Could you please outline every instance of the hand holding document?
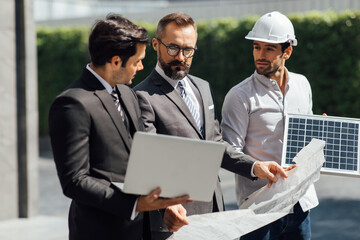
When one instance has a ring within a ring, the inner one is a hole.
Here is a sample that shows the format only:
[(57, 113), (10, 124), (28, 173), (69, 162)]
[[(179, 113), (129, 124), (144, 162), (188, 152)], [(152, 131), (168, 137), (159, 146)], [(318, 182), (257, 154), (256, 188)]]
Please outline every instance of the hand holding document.
[(287, 172), (288, 178), (284, 179), (280, 177), (278, 181), (269, 188), (265, 186), (252, 194), (248, 198), (240, 207), (240, 210), (238, 210), (200, 215), (196, 215), (188, 217), (189, 225), (184, 226), (177, 232), (172, 235), (170, 239), (182, 240), (183, 239), (207, 239), (232, 240), (268, 224), (286, 215), (291, 211), (293, 207), (311, 186), (315, 182), (320, 178), (320, 170), (325, 160), (323, 152), (325, 141), (314, 139), (294, 157), (297, 167)]
[(293, 207), (305, 193), (313, 183), (317, 181), (320, 177), (320, 170), (325, 160), (323, 152), (323, 148), (325, 145), (325, 141), (314, 139), (297, 154), (293, 160), (296, 164), (297, 167), (287, 172), (288, 178), (286, 179), (280, 178), (278, 182), (271, 188), (262, 188), (250, 195), (244, 203), (238, 208), (243, 209), (251, 209), (256, 213), (263, 213), (285, 211), (289, 208), (289, 212)]

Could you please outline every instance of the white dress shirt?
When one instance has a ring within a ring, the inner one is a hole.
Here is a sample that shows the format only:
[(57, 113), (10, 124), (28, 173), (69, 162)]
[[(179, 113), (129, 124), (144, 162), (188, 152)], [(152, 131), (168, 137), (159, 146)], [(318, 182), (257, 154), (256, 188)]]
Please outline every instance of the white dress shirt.
[[(284, 97), (276, 81), (259, 74), (256, 72), (252, 75), (232, 88), (227, 94), (224, 101), (222, 111), (222, 121), (221, 125), (224, 140), (235, 146), (238, 150), (247, 154), (260, 161), (274, 161), (281, 164), (284, 130), (284, 117), (286, 113), (312, 114), (312, 96), (310, 84), (306, 78), (302, 75), (289, 72), (286, 70), (288, 80), (285, 90), (285, 95)], [(238, 204), (240, 205), (248, 195), (267, 184), (267, 180), (262, 180), (252, 181), (236, 174), (236, 189)], [(305, 211), (316, 206), (318, 202), (313, 185), (306, 195), (300, 200), (300, 204)]]

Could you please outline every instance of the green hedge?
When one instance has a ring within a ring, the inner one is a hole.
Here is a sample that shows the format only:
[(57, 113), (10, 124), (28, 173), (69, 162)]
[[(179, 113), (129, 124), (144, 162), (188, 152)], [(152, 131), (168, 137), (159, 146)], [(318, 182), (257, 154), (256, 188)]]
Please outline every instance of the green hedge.
[[(360, 118), (360, 55), (360, 12), (349, 11), (337, 14), (333, 12), (321, 13), (317, 12), (289, 16), (294, 26), (298, 44), (294, 49), (291, 59), (286, 64), (289, 70), (295, 72), (303, 74), (309, 79), (313, 90), (314, 114), (321, 114), (325, 112), (329, 115)], [(203, 78), (209, 81), (215, 93), (217, 110), (219, 118), (223, 99), (229, 89), (253, 73), (254, 69), (252, 54), (252, 42), (244, 39), (244, 37), (252, 27), (259, 15), (238, 20), (232, 19), (224, 19), (198, 22), (198, 51), (194, 57), (190, 73)], [(77, 28), (67, 29), (62, 28), (58, 29), (38, 29), (38, 63), (39, 85), (39, 123), (40, 135), (48, 134), (47, 117), (50, 104), (57, 94), (80, 75), (82, 69), (89, 60), (87, 49), (87, 40), (90, 28)], [(149, 45), (144, 63), (145, 69), (137, 74), (133, 84), (134, 86), (148, 75), (156, 64), (156, 54)], [(150, 36), (154, 36), (156, 26), (148, 23), (139, 23), (148, 29)]]
[(48, 114), (50, 106), (56, 95), (58, 95), (61, 91), (78, 77), (81, 70), (88, 61), (87, 42), (89, 32), (89, 28), (60, 28), (56, 29), (38, 29), (37, 33), (38, 69), (39, 120), (39, 129), (40, 135), (44, 135), (48, 133)]

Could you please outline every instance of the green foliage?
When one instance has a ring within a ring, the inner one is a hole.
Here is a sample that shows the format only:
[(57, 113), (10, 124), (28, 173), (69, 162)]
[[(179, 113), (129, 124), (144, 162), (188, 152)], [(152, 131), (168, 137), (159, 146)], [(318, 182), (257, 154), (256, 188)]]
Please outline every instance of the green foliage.
[(360, 42), (360, 12), (345, 12), (340, 14), (336, 14), (332, 12), (326, 13), (318, 13), (314, 12), (309, 14), (305, 17), (299, 16), (295, 16), (291, 19), (294, 25), (299, 46), (294, 48), (293, 56), (287, 64), (288, 69), (304, 74), (309, 80), (313, 91), (314, 113), (319, 114), (325, 112), (330, 115), (353, 117), (360, 118), (360, 101), (359, 97), (360, 89), (360, 52), (358, 46)]
[(151, 41), (155, 36), (156, 30), (156, 25), (147, 23), (141, 23), (137, 24), (147, 29), (148, 32), (150, 37), (150, 43), (148, 47), (146, 49), (146, 56), (144, 60), (142, 61), (145, 68), (141, 71), (137, 72), (136, 76), (133, 81), (131, 87), (135, 86), (149, 75), (155, 66), (157, 61), (156, 51), (153, 49)]
[[(290, 71), (305, 75), (309, 80), (313, 90), (314, 114), (321, 114), (325, 112), (329, 115), (353, 117), (360, 118), (360, 55), (360, 51), (358, 47), (360, 43), (360, 12), (349, 11), (337, 14), (333, 12), (314, 12), (289, 16), (294, 26), (298, 44), (294, 49), (292, 56), (285, 64)], [(229, 89), (249, 76), (254, 72), (254, 66), (252, 54), (252, 42), (243, 38), (253, 26), (258, 16), (238, 20), (232, 19), (223, 19), (198, 22), (198, 50), (194, 58), (190, 73), (205, 79), (210, 82), (215, 95), (217, 114), (221, 117), (221, 107), (224, 98)], [(76, 28), (72, 29), (38, 29), (39, 114), (40, 134), (47, 134), (47, 117), (50, 104), (56, 95), (79, 76), (83, 67), (88, 63), (87, 42), (89, 28)], [(132, 86), (134, 86), (146, 77), (152, 70), (156, 63), (156, 53), (150, 44), (143, 62), (144, 70), (137, 73)], [(156, 25), (143, 22), (141, 25), (148, 29), (151, 38), (155, 36)]]
[(38, 65), (38, 88), (39, 110), (39, 130), (42, 135), (48, 133), (48, 114), (50, 106), (56, 95), (57, 95), (80, 75), (82, 69), (89, 61), (87, 49), (87, 41), (89, 33), (89, 28), (71, 28), (50, 29), (42, 28), (37, 30), (37, 43)]

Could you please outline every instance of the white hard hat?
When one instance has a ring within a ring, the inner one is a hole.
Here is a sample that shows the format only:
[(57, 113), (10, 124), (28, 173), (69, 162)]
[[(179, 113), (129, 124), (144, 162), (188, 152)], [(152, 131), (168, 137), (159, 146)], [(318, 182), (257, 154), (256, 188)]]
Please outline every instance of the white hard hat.
[(250, 40), (254, 40), (271, 43), (282, 43), (289, 42), (291, 46), (297, 46), (297, 41), (295, 38), (294, 29), (292, 24), (290, 20), (284, 15), (276, 11), (268, 13), (259, 18), (255, 24), (253, 28), (247, 35), (245, 38)]

